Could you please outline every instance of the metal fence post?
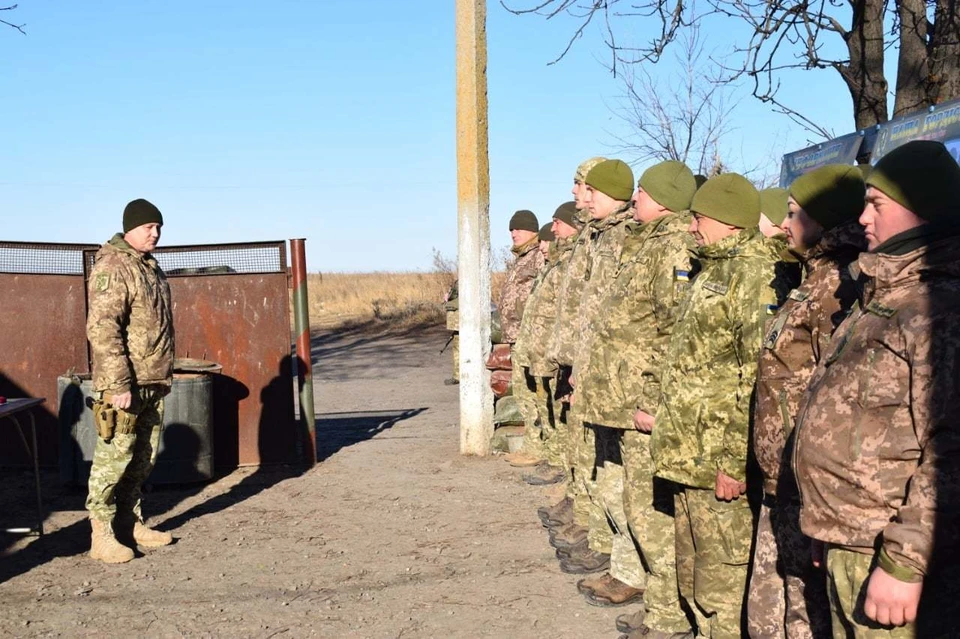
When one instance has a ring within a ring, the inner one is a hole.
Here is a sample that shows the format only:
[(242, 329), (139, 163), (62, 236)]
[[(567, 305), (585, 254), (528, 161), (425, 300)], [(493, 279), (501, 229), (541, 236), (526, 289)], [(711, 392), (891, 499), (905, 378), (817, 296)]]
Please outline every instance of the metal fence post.
[(317, 460), (311, 348), (307, 278), (305, 251), (305, 238), (290, 239), (293, 288), (294, 321), (296, 336), (296, 344), (301, 429), (302, 457), (309, 467), (313, 467)]

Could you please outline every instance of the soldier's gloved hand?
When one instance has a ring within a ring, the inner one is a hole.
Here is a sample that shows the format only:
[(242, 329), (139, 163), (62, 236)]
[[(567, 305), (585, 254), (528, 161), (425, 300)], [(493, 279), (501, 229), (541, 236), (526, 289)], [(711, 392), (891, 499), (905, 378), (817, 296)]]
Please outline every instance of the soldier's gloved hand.
[(883, 625), (901, 626), (915, 621), (923, 585), (923, 582), (913, 583), (900, 581), (879, 567), (874, 567), (868, 582), (864, 610), (867, 617)]
[(126, 392), (113, 395), (110, 397), (109, 402), (113, 407), (124, 410), (129, 409), (132, 403), (132, 392), (128, 391)]
[(733, 501), (746, 492), (746, 484), (726, 475), (718, 469), (717, 473), (715, 494), (717, 499), (724, 501)]
[(633, 414), (633, 424), (635, 429), (644, 433), (651, 433), (654, 427), (655, 417), (639, 409)]

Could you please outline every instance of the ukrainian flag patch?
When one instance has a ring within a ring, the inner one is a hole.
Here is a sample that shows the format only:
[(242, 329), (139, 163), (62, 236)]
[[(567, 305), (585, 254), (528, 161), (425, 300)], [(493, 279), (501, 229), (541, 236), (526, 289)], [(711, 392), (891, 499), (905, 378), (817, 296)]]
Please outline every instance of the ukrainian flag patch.
[(776, 314), (780, 307), (774, 304), (768, 304), (764, 306), (767, 315), (771, 315), (771, 316)]
[(687, 270), (681, 270), (675, 267), (674, 270), (674, 275), (675, 281), (690, 282), (690, 272)]

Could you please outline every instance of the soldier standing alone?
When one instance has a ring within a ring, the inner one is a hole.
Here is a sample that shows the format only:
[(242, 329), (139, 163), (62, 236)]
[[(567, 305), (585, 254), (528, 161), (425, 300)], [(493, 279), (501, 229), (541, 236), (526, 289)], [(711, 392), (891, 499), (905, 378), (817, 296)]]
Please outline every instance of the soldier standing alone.
[(98, 436), (89, 482), (86, 504), (92, 524), (91, 557), (109, 563), (123, 563), (135, 557), (130, 546), (157, 547), (169, 544), (174, 540), (169, 533), (152, 530), (144, 524), (140, 506), (142, 485), (152, 470), (156, 459), (163, 422), (164, 398), (171, 389), (174, 352), (174, 334), (169, 286), (165, 275), (150, 252), (159, 241), (163, 219), (159, 210), (151, 203), (138, 198), (126, 206), (123, 217), (123, 233), (118, 233), (99, 250), (89, 279), (87, 333), (92, 352), (93, 383), (96, 399), (94, 407)]

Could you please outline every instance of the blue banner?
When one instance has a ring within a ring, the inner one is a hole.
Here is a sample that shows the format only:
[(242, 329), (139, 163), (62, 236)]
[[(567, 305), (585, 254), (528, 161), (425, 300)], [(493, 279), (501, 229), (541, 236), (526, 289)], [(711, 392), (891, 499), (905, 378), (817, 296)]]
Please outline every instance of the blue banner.
[(780, 186), (786, 188), (799, 176), (812, 170), (828, 164), (855, 164), (864, 136), (858, 132), (845, 135), (826, 142), (784, 155), (781, 169)]
[(960, 100), (954, 100), (936, 106), (930, 110), (891, 120), (879, 126), (876, 140), (871, 159), (873, 164), (886, 153), (912, 140), (934, 140), (943, 142), (955, 159), (960, 163)]

